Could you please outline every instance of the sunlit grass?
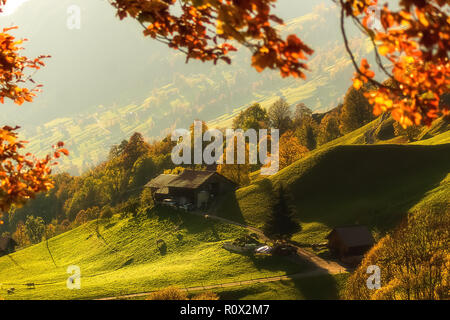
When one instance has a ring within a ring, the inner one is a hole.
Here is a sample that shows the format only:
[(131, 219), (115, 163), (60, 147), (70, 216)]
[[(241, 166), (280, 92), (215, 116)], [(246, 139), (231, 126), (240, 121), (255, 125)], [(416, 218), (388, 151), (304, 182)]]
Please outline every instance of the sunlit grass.
[[(297, 265), (283, 258), (261, 257), (257, 258), (231, 253), (222, 248), (222, 243), (240, 236), (246, 232), (243, 228), (224, 224), (174, 211), (169, 212), (158, 212), (150, 218), (142, 217), (138, 219), (114, 217), (111, 221), (103, 221), (100, 225), (100, 231), (104, 241), (95, 233), (95, 222), (91, 222), (51, 239), (48, 243), (57, 266), (54, 267), (44, 242), (22, 250), (10, 255), (19, 266), (15, 265), (8, 257), (0, 257), (0, 281), (2, 288), (0, 295), (7, 299), (75, 299), (96, 298), (151, 291), (174, 285), (184, 287), (222, 283), (295, 273), (306, 270), (306, 266)], [(68, 275), (65, 271), (70, 264), (81, 267), (82, 290), (70, 290), (65, 286)], [(167, 252), (160, 253), (155, 242), (159, 239), (163, 239), (167, 246)], [(5, 291), (13, 286), (16, 290), (14, 294), (8, 295)], [(35, 283), (36, 289), (27, 289), (25, 283)]]

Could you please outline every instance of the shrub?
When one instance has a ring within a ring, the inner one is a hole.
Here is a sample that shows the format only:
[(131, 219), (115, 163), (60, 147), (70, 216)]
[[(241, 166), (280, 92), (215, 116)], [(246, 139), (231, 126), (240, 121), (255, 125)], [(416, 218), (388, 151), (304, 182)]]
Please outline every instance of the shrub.
[(70, 226), (70, 221), (67, 219), (65, 219), (57, 226), (58, 230), (57, 232), (60, 233), (62, 233), (68, 230), (69, 230)]
[(137, 215), (140, 204), (140, 202), (138, 198), (130, 198), (126, 201), (121, 203), (116, 206), (116, 212), (120, 212), (123, 218), (129, 214), (132, 214), (133, 216)]
[(100, 218), (103, 219), (110, 219), (113, 215), (113, 211), (109, 205), (103, 207), (100, 213)]
[(89, 208), (86, 210), (86, 217), (88, 221), (97, 219), (98, 214), (100, 209), (96, 206)]
[[(151, 293), (145, 300), (189, 300), (187, 293), (183, 290), (175, 287), (170, 287)], [(210, 291), (206, 291), (198, 294), (192, 297), (191, 300), (219, 300), (219, 296), (215, 293)]]
[(87, 222), (88, 220), (88, 218), (85, 210), (80, 210), (76, 216), (75, 221), (74, 219), (74, 224), (77, 225), (81, 225)]
[(148, 296), (146, 300), (188, 300), (186, 292), (178, 288), (174, 287), (169, 287), (152, 293)]

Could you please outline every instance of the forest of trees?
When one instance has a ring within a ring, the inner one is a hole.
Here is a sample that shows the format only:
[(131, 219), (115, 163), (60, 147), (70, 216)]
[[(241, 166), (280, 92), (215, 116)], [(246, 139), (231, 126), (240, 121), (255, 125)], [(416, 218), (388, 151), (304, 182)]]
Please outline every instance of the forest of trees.
[[(151, 192), (143, 187), (149, 180), (162, 173), (178, 173), (184, 167), (175, 167), (171, 159), (171, 151), (175, 144), (169, 136), (159, 141), (148, 143), (140, 133), (135, 133), (129, 139), (112, 146), (107, 160), (78, 177), (64, 173), (53, 175), (54, 188), (46, 193), (41, 193), (31, 202), (22, 206), (13, 206), (3, 218), (0, 227), (0, 235), (5, 232), (11, 233), (18, 243), (23, 246), (39, 242), (94, 219), (111, 217), (114, 213), (135, 214), (152, 202)], [(233, 129), (257, 129), (280, 128), (280, 169), (286, 167), (305, 156), (311, 151), (322, 145), (358, 128), (372, 121), (375, 117), (370, 111), (370, 106), (362, 92), (350, 87), (342, 104), (323, 114), (315, 113), (303, 103), (291, 107), (282, 97), (266, 110), (259, 104), (254, 104), (239, 114), (233, 121)], [(251, 182), (251, 175), (260, 169), (261, 165), (248, 164), (248, 155), (246, 164), (219, 165), (214, 169), (243, 187)], [(409, 136), (414, 127), (406, 129), (396, 127), (399, 135)], [(202, 170), (214, 168), (194, 164), (191, 169)], [(203, 122), (202, 132), (208, 131), (208, 126)]]
[[(340, 0), (335, 2), (340, 10), (340, 27), (347, 53), (356, 72), (353, 81), (353, 89), (360, 90), (370, 103), (374, 114), (378, 115), (387, 112), (404, 128), (414, 125), (430, 125), (436, 119), (449, 113), (449, 103), (442, 103), (441, 97), (448, 92), (450, 63), (448, 59), (450, 26), (448, 22), (447, 1), (435, 0), (428, 1), (416, 0), (399, 1), (397, 6), (379, 5), (378, 0)], [(238, 50), (235, 44), (241, 44), (241, 48), (249, 48), (252, 54), (251, 65), (259, 72), (268, 69), (278, 70), (281, 76), (306, 79), (307, 61), (315, 51), (295, 34), (283, 36), (277, 26), (284, 24), (284, 20), (273, 12), (276, 0), (252, 0), (239, 2), (205, 1), (186, 0), (182, 1), (111, 0), (110, 4), (115, 8), (117, 17), (122, 20), (128, 18), (137, 20), (143, 28), (143, 35), (160, 41), (186, 55), (186, 60), (195, 59), (202, 61), (231, 63), (230, 53)], [(58, 142), (53, 153), (42, 159), (38, 159), (29, 153), (22, 153), (26, 142), (18, 140), (16, 125), (7, 125), (0, 128), (0, 158), (6, 165), (1, 165), (0, 204), (1, 215), (14, 204), (20, 204), (53, 187), (49, 177), (52, 167), (61, 154), (68, 155), (68, 150), (62, 148), (64, 142)], [(22, 43), (27, 39), (17, 39), (11, 34), (16, 26), (2, 29), (0, 33), (0, 103), (4, 103), (6, 99), (18, 105), (32, 101), (42, 85), (35, 83), (31, 76), (44, 65), (44, 60), (50, 56), (41, 55), (33, 59), (22, 55)], [(353, 21), (370, 41), (374, 49), (376, 65), (390, 82), (390, 86), (378, 81), (372, 67), (364, 56), (359, 64), (350, 45), (345, 24), (346, 19)], [(269, 120), (284, 132), (286, 128), (285, 105), (281, 102), (268, 111)], [(300, 132), (308, 150), (315, 147), (311, 125), (306, 125)], [(383, 28), (373, 28), (373, 7), (379, 8), (379, 22)], [(334, 128), (336, 124), (331, 121), (323, 124)], [(0, 0), (1, 11), (8, 0)]]
[[(55, 187), (48, 192), (39, 194), (35, 199), (22, 207), (13, 206), (3, 218), (4, 224), (0, 226), (1, 230), (11, 232), (16, 240), (21, 246), (39, 242), (44, 238), (50, 237), (98, 217), (106, 218), (111, 216), (115, 211), (134, 214), (140, 205), (140, 196), (146, 197), (146, 193), (142, 191), (143, 185), (158, 174), (174, 166), (169, 155), (174, 143), (168, 138), (150, 144), (144, 141), (142, 135), (136, 133), (131, 136), (129, 140), (111, 148), (109, 159), (78, 178), (65, 173), (58, 174), (53, 176)], [(151, 203), (151, 196), (146, 199)]]
[[(38, 194), (34, 200), (22, 207), (14, 205), (2, 219), (3, 223), (0, 227), (0, 234), (7, 232), (11, 233), (21, 246), (39, 242), (44, 238), (48, 238), (98, 217), (110, 217), (116, 212), (135, 214), (140, 207), (145, 207), (145, 203), (141, 203), (141, 197), (147, 198), (146, 203), (151, 203), (151, 197), (143, 187), (148, 181), (161, 173), (176, 168), (171, 160), (171, 151), (174, 145), (169, 136), (162, 140), (151, 143), (146, 142), (140, 133), (135, 133), (128, 140), (124, 140), (119, 144), (112, 146), (107, 160), (79, 177), (72, 176), (66, 173), (53, 175), (54, 188), (46, 193)], [(347, 113), (347, 118), (341, 119), (340, 115), (346, 108), (346, 103), (351, 104), (353, 98), (364, 99), (356, 90), (351, 88), (352, 96), (346, 99), (344, 105), (324, 115), (313, 114), (307, 106), (300, 104), (294, 108), (281, 98), (266, 110), (258, 104), (253, 105), (238, 115), (233, 122), (234, 129), (261, 129), (273, 127), (281, 127), (283, 132), (280, 139), (280, 168), (288, 166), (302, 157), (317, 146), (327, 142), (341, 135), (341, 126), (347, 127), (347, 119), (353, 119), (352, 114), (359, 120), (361, 119), (359, 109), (352, 106)], [(219, 165), (216, 170), (242, 186), (250, 183), (250, 174), (260, 169), (260, 165), (252, 165), (248, 164)], [(360, 121), (362, 125), (374, 118), (367, 112), (367, 117)], [(191, 168), (203, 170), (206, 166), (194, 166)], [(203, 122), (203, 133), (208, 129), (207, 124)], [(334, 120), (335, 126), (331, 125)]]

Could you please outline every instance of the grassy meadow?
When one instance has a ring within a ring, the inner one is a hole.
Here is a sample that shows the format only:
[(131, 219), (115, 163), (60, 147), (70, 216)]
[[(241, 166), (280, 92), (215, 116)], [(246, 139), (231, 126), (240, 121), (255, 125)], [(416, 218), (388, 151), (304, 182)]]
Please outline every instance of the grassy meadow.
[[(21, 250), (11, 255), (12, 260), (6, 256), (0, 258), (0, 296), (7, 299), (90, 299), (153, 291), (169, 286), (188, 287), (223, 283), (296, 273), (308, 270), (309, 266), (295, 264), (284, 258), (266, 257), (253, 257), (231, 253), (220, 247), (224, 241), (232, 240), (246, 233), (242, 228), (212, 221), (204, 218), (166, 209), (154, 209), (146, 216), (122, 218), (116, 215), (109, 221), (101, 221), (99, 225), (100, 235), (96, 231), (96, 222), (90, 222), (49, 240), (48, 244), (56, 265), (54, 265), (44, 242)], [(81, 290), (68, 290), (65, 282), (69, 276), (66, 272), (68, 265), (78, 265), (81, 269)], [(162, 239), (166, 244), (167, 250), (159, 250), (156, 241)], [(26, 283), (35, 283), (35, 289), (27, 289)], [(9, 288), (15, 288), (15, 294), (6, 294)]]

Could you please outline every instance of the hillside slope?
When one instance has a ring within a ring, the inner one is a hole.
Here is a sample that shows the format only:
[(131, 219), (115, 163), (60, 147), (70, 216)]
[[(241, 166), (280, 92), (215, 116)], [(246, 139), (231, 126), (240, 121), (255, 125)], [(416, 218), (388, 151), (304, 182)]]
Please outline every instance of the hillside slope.
[(327, 233), (335, 226), (359, 223), (368, 225), (373, 230), (382, 232), (395, 226), (406, 212), (425, 201), (429, 201), (428, 205), (440, 203), (449, 207), (450, 182), (448, 178), (450, 170), (450, 143), (439, 145), (331, 145), (313, 152), (307, 157), (282, 170), (274, 176), (259, 179), (249, 186), (238, 190), (235, 195), (223, 201), (217, 209), (217, 214), (256, 226), (261, 227), (266, 220), (273, 202), (273, 189), (282, 183), (290, 190), (303, 230), (294, 236), (294, 240), (307, 244), (323, 242)]
[[(56, 265), (54, 265), (44, 242), (24, 249), (0, 258), (0, 297), (7, 299), (78, 299), (97, 298), (152, 291), (171, 286), (188, 287), (232, 282), (301, 272), (309, 268), (281, 258), (265, 257), (252, 257), (231, 253), (221, 248), (223, 241), (235, 239), (246, 232), (243, 228), (227, 225), (177, 211), (160, 208), (152, 211), (149, 216), (141, 216), (137, 218), (123, 218), (116, 216), (109, 221), (102, 221), (99, 226), (100, 236), (95, 231), (95, 222), (90, 222), (49, 240), (48, 244)], [(66, 271), (69, 265), (78, 265), (81, 269), (81, 290), (68, 290), (65, 284), (69, 275)], [(167, 246), (166, 250), (158, 250), (157, 240), (163, 240)], [(35, 283), (35, 289), (28, 289), (26, 283)], [(15, 294), (6, 294), (9, 288), (15, 288)]]

